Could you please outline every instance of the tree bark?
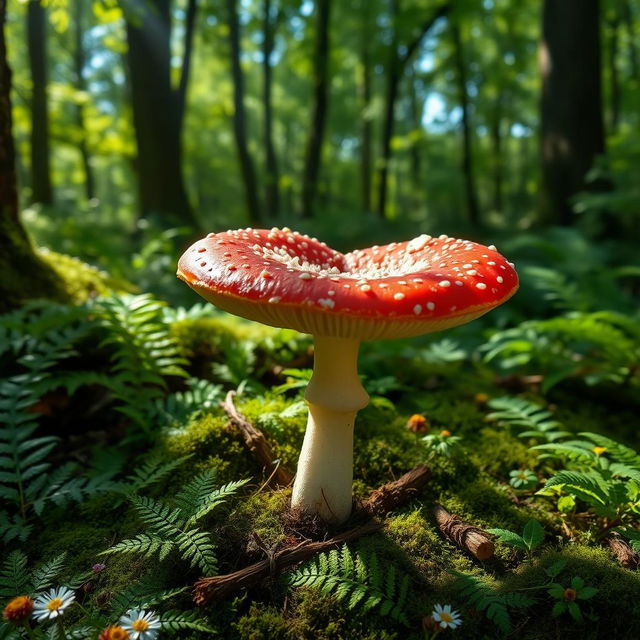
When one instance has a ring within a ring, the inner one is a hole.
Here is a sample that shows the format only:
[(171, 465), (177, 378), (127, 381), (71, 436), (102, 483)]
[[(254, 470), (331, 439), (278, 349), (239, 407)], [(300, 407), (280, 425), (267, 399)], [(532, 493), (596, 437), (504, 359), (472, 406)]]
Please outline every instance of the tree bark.
[[(84, 0), (75, 0), (75, 26), (73, 59), (76, 89), (81, 92), (87, 92), (87, 84), (84, 76), (85, 58), (83, 36), (85, 30), (84, 13), (85, 4)], [(85, 194), (88, 201), (95, 196), (95, 181), (87, 143), (84, 105), (81, 101), (76, 107), (76, 123), (78, 127), (80, 136), (78, 146), (85, 178)]]
[(53, 204), (53, 193), (50, 170), (49, 128), (48, 121), (47, 74), (46, 39), (46, 27), (47, 21), (46, 10), (38, 0), (30, 0), (27, 9), (27, 38), (29, 62), (32, 84), (31, 109), (31, 170), (32, 190), (31, 199), (33, 203)]
[(246, 205), (250, 222), (254, 225), (258, 225), (262, 218), (261, 214), (256, 174), (253, 161), (248, 147), (244, 103), (244, 79), (241, 67), (240, 56), (240, 26), (236, 0), (226, 0), (231, 56), (232, 74), (234, 89), (234, 105), (233, 126), (239, 162), (244, 184)]
[(621, 94), (617, 60), (619, 51), (619, 38), (620, 14), (616, 6), (613, 17), (609, 22), (609, 35), (608, 58), (610, 89), (609, 122), (609, 131), (614, 134), (617, 130), (619, 126)]
[(433, 509), (433, 513), (439, 530), (448, 540), (463, 550), (469, 553), (479, 560), (484, 561), (494, 556), (495, 546), (488, 533), (479, 528), (464, 522), (457, 516), (450, 513), (440, 505), (436, 504)]
[(372, 84), (371, 37), (369, 0), (364, 0), (360, 8), (363, 14), (362, 21), (362, 28), (360, 48), (360, 75), (358, 89), (359, 96), (361, 101), (360, 144), (361, 205), (364, 212), (369, 212), (372, 208), (372, 123), (368, 110), (371, 104), (372, 96)]
[(573, 224), (574, 216), (570, 199), (582, 190), (600, 188), (596, 184), (587, 185), (585, 178), (596, 157), (605, 151), (601, 88), (601, 61), (599, 23), (600, 9), (599, 0), (545, 0), (543, 12), (543, 38), (540, 51), (540, 61), (543, 83), (541, 112), (543, 196), (541, 218), (543, 223)]
[(305, 159), (302, 194), (302, 218), (309, 218), (313, 216), (315, 201), (317, 193), (328, 107), (329, 71), (330, 40), (329, 36), (331, 0), (316, 0), (317, 13), (315, 49), (313, 58), (314, 76), (314, 96), (312, 117)]
[(163, 226), (188, 224), (198, 226), (188, 201), (181, 169), (180, 137), (181, 125), (177, 93), (171, 86), (170, 43), (171, 21), (171, 0), (133, 0), (125, 4), (127, 21), (128, 60), (133, 118), (137, 144), (137, 166), (139, 186), (140, 211), (143, 216), (153, 219)]
[(185, 17), (185, 29), (183, 51), (180, 78), (177, 93), (177, 107), (178, 117), (181, 133), (184, 122), (184, 118), (188, 84), (190, 75), (197, 10), (198, 7), (197, 0), (188, 0)]
[(502, 93), (498, 93), (490, 127), (490, 134), (492, 146), (493, 162), (493, 209), (497, 212), (502, 212), (504, 204), (503, 197), (503, 173), (504, 169), (502, 132), (503, 128), (502, 107), (501, 103), (503, 98)]
[(627, 33), (628, 49), (628, 54), (632, 78), (640, 79), (640, 65), (637, 47), (636, 46), (636, 36), (634, 30), (634, 18), (629, 0), (623, 0), (621, 11)]
[(15, 149), (12, 130), (11, 89), (11, 72), (7, 62), (7, 56), (5, 36), (6, 0), (0, 0), (0, 275), (0, 313), (6, 312), (14, 308), (27, 299), (40, 297), (64, 299), (64, 295), (58, 278), (49, 266), (44, 264), (34, 252), (26, 233), (19, 220), (15, 160)]
[(459, 25), (454, 22), (451, 26), (454, 46), (454, 58), (460, 105), (462, 113), (461, 119), (462, 141), (462, 170), (463, 174), (467, 216), (472, 226), (477, 227), (480, 223), (480, 214), (476, 189), (472, 144), (472, 130), (469, 99), (467, 88), (467, 73), (462, 42)]
[(391, 142), (393, 137), (395, 108), (399, 91), (399, 84), (403, 76), (403, 72), (407, 64), (413, 56), (424, 38), (437, 20), (446, 15), (450, 8), (448, 4), (440, 6), (425, 22), (420, 28), (417, 35), (407, 45), (401, 52), (395, 23), (400, 12), (399, 0), (392, 0), (391, 10), (392, 20), (394, 24), (392, 42), (390, 47), (385, 96), (385, 106), (382, 129), (381, 150), (381, 156), (378, 173), (378, 193), (376, 206), (377, 212), (383, 219), (386, 215), (388, 192), (389, 167), (391, 160)]
[(265, 161), (266, 173), (266, 191), (265, 206), (267, 218), (275, 219), (278, 215), (280, 207), (279, 180), (279, 170), (277, 156), (273, 139), (272, 79), (273, 75), (271, 60), (275, 39), (275, 31), (278, 20), (278, 12), (276, 9), (276, 17), (272, 16), (273, 9), (271, 0), (264, 0), (263, 13), (263, 39), (262, 48), (263, 58), (262, 62), (263, 68), (263, 94)]

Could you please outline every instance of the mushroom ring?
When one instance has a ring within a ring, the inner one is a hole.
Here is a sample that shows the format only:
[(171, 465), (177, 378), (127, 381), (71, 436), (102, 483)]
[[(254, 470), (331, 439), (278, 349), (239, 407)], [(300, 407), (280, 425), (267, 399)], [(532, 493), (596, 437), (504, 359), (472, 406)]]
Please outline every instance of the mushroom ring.
[(435, 238), (425, 234), (406, 242), (371, 247), (343, 254), (328, 247), (325, 243), (285, 228), (232, 230), (209, 235), (192, 245), (179, 260), (177, 275), (204, 298), (227, 312), (276, 327), (290, 328), (315, 336), (314, 373), (304, 396), (309, 405), (309, 419), (293, 489), (292, 506), (316, 513), (328, 521), (344, 522), (351, 510), (353, 427), (357, 411), (367, 405), (368, 397), (357, 376), (357, 355), (360, 341), (406, 337), (443, 330), (475, 319), (511, 298), (519, 286), (515, 269), (495, 248), (442, 235)]

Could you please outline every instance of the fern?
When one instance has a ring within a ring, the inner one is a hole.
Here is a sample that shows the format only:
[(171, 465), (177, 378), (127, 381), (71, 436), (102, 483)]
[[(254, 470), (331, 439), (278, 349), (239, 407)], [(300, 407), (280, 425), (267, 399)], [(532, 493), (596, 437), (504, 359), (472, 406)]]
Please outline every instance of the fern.
[(496, 410), (486, 416), (486, 420), (494, 422), (521, 430), (518, 435), (523, 438), (533, 438), (550, 442), (571, 434), (562, 430), (562, 425), (554, 419), (551, 413), (538, 404), (524, 399), (506, 396), (492, 399), (487, 403), (490, 408)]
[(173, 611), (169, 611), (161, 615), (160, 623), (162, 630), (171, 633), (188, 629), (208, 633), (216, 633), (197, 612)]
[(333, 596), (350, 610), (358, 609), (363, 612), (374, 611), (383, 616), (389, 616), (395, 620), (404, 624), (409, 624), (406, 612), (410, 583), (409, 576), (398, 570), (394, 564), (387, 564), (383, 569), (375, 553), (361, 550), (350, 551), (346, 544), (339, 549), (320, 554), (313, 560), (305, 564), (287, 576), (286, 581), (290, 587), (306, 587), (318, 589), (324, 594)]
[(53, 585), (54, 581), (62, 571), (66, 554), (64, 553), (46, 562), (34, 570), (29, 569), (26, 555), (21, 551), (16, 550), (10, 553), (4, 562), (0, 571), (0, 598), (10, 598), (20, 595), (33, 595), (44, 590)]
[(454, 586), (458, 589), (460, 597), (479, 612), (483, 612), (488, 619), (499, 628), (502, 633), (507, 634), (512, 631), (512, 622), (509, 609), (520, 609), (527, 608), (534, 604), (535, 600), (526, 594), (516, 592), (500, 593), (491, 585), (479, 577), (461, 572), (451, 571), (457, 577)]
[(156, 576), (150, 575), (137, 582), (133, 583), (122, 592), (113, 595), (109, 603), (110, 610), (114, 617), (118, 617), (124, 614), (131, 609), (144, 609), (155, 606), (180, 594), (187, 590), (187, 587), (174, 588), (168, 589), (161, 584)]
[(158, 398), (164, 395), (166, 385), (164, 376), (188, 376), (182, 367), (186, 362), (180, 351), (177, 343), (170, 333), (168, 327), (162, 320), (163, 303), (148, 294), (137, 295), (112, 296), (98, 300), (95, 305), (101, 324), (107, 332), (101, 344), (112, 347), (112, 370), (116, 375), (110, 380), (109, 385), (114, 394), (123, 404), (118, 409), (144, 429), (148, 429), (146, 410)]
[(214, 408), (224, 396), (223, 387), (203, 379), (191, 378), (186, 381), (187, 389), (170, 394), (165, 397), (156, 399), (149, 413), (149, 418), (161, 426), (169, 424), (183, 423), (203, 411)]
[(167, 460), (160, 457), (155, 457), (151, 458), (141, 465), (121, 484), (119, 489), (122, 493), (129, 494), (137, 493), (163, 480), (191, 457), (188, 455)]
[(146, 530), (133, 538), (127, 539), (106, 550), (101, 554), (136, 554), (148, 558), (157, 556), (162, 561), (174, 552), (193, 568), (197, 568), (209, 576), (217, 572), (216, 548), (210, 533), (199, 528), (196, 523), (203, 518), (240, 489), (248, 480), (243, 480), (229, 483), (219, 488), (214, 487), (215, 476), (214, 472), (205, 472), (194, 478), (176, 497), (176, 506), (174, 507), (149, 497), (131, 495), (130, 499), (140, 518), (146, 524)]

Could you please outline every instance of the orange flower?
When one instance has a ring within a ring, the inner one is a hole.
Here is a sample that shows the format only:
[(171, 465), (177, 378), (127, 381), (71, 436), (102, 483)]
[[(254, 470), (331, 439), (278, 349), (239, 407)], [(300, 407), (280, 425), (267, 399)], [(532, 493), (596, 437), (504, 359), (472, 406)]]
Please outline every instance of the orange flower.
[(564, 596), (565, 600), (570, 601), (575, 601), (577, 594), (576, 590), (572, 588), (566, 588), (564, 591)]
[(488, 394), (482, 393), (476, 393), (474, 397), (476, 404), (480, 405), (484, 405), (488, 402), (489, 398)]
[(117, 625), (113, 625), (105, 629), (100, 635), (98, 640), (129, 640), (129, 633), (123, 628)]
[(429, 426), (427, 418), (421, 414), (413, 414), (408, 420), (406, 424), (406, 428), (414, 433), (421, 433), (427, 431)]
[(443, 429), (445, 430), (441, 430), (440, 435), (444, 437), (448, 437), (451, 436), (451, 432), (449, 430)]
[(29, 618), (33, 610), (34, 604), (33, 600), (27, 596), (19, 596), (12, 599), (5, 607), (3, 612), (3, 616), (7, 621), (17, 623)]
[(606, 447), (599, 446), (595, 446), (592, 448), (592, 452), (596, 454), (596, 456), (600, 456), (607, 451)]

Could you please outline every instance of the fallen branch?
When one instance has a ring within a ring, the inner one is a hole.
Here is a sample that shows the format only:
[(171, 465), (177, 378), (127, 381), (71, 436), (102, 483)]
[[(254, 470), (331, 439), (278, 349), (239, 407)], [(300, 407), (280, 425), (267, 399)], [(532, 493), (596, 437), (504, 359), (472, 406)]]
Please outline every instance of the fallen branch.
[(246, 447), (256, 459), (269, 478), (268, 482), (273, 486), (286, 486), (290, 484), (293, 478), (293, 473), (278, 460), (274, 460), (271, 447), (263, 433), (248, 421), (244, 415), (238, 411), (233, 401), (236, 391), (229, 391), (221, 406), (228, 416), (233, 425), (237, 427), (241, 434)]
[(427, 484), (431, 474), (429, 468), (424, 465), (421, 465), (416, 467), (402, 476), (398, 480), (390, 482), (373, 491), (367, 500), (362, 504), (362, 508), (368, 513), (373, 516), (378, 515), (382, 515), (396, 508), (403, 503), (410, 499)]
[(617, 533), (612, 533), (604, 539), (604, 542), (613, 553), (620, 565), (624, 568), (632, 570), (637, 570), (640, 566), (640, 555), (634, 551), (626, 541)]
[(460, 548), (468, 552), (480, 561), (484, 561), (494, 556), (495, 546), (488, 533), (479, 528), (464, 522), (457, 516), (451, 514), (439, 504), (436, 504), (433, 509), (433, 513), (438, 527), (442, 534), (451, 542)]
[(378, 530), (383, 527), (383, 523), (375, 521), (370, 522), (325, 541), (315, 542), (311, 541), (303, 542), (293, 547), (286, 548), (276, 552), (266, 559), (235, 572), (225, 575), (199, 579), (194, 586), (193, 599), (196, 604), (202, 606), (235, 591), (256, 585), (265, 579), (276, 574), (283, 569), (308, 559), (318, 553), (336, 548), (342, 544)]
[[(227, 575), (199, 579), (194, 586), (193, 598), (196, 604), (204, 605), (235, 591), (256, 585), (265, 579), (276, 574), (280, 571), (310, 558), (318, 553), (336, 548), (342, 544), (379, 530), (383, 527), (383, 522), (371, 519), (369, 522), (324, 541), (305, 541), (293, 547), (288, 547), (274, 553), (267, 553), (268, 558)], [(363, 511), (370, 515), (386, 513), (411, 499), (426, 483), (430, 475), (428, 467), (420, 466), (410, 471), (397, 480), (382, 486), (373, 492), (362, 505)]]

